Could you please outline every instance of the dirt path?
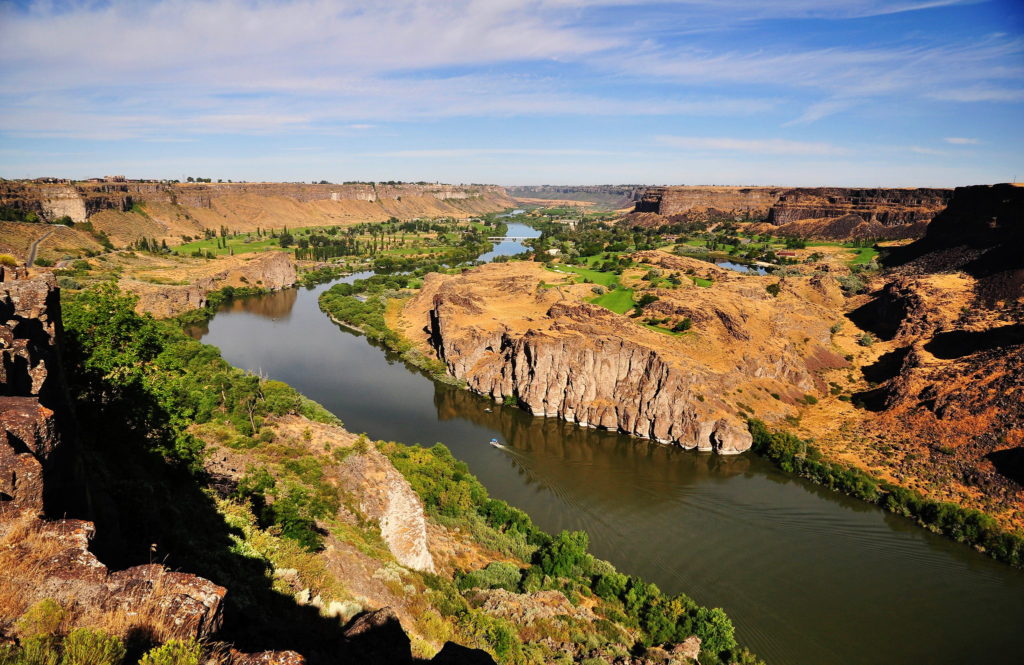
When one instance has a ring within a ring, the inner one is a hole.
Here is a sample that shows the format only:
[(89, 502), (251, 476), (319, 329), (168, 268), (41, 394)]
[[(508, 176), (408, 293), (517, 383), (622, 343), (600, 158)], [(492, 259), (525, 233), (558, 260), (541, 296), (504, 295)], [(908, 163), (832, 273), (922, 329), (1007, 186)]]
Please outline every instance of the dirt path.
[(51, 228), (46, 233), (31, 244), (26, 265), (30, 267), (33, 265), (35, 260), (38, 246), (41, 242), (51, 235), (56, 230)]

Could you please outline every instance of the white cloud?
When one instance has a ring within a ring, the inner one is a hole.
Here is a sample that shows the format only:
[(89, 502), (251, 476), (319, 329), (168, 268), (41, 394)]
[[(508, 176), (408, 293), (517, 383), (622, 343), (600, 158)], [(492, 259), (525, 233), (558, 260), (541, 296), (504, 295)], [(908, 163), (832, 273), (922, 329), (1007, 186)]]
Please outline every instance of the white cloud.
[(913, 153), (934, 156), (944, 156), (948, 154), (947, 152), (941, 150), (930, 148), (918, 146), (909, 146), (908, 150)]
[(823, 142), (806, 142), (781, 139), (756, 139), (670, 136), (665, 135), (656, 137), (657, 142), (667, 146), (696, 151), (725, 152), (738, 152), (756, 154), (783, 155), (840, 155), (851, 154), (849, 149)]
[(974, 138), (954, 137), (947, 137), (942, 140), (948, 143), (956, 145), (971, 145), (980, 144), (979, 140)]

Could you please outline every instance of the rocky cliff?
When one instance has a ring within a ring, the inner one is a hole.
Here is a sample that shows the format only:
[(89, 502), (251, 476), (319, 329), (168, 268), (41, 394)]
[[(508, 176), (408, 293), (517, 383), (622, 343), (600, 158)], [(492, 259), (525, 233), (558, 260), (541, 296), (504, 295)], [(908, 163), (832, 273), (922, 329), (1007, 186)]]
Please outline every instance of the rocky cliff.
[(91, 522), (63, 519), (51, 521), (45, 518), (52, 495), (63, 491), (72, 479), (74, 432), (60, 365), (61, 323), (59, 293), (51, 274), (29, 279), (21, 271), (0, 269), (0, 382), (0, 631), (6, 633), (13, 621), (35, 602), (52, 597), (69, 610), (68, 624), (146, 631), (161, 641), (172, 638), (206, 638), (220, 627), (224, 589), (195, 575), (172, 572), (159, 565), (138, 566), (114, 572), (105, 567), (88, 548), (95, 529)]
[[(124, 290), (130, 291), (138, 296), (137, 311), (150, 313), (159, 318), (168, 318), (190, 310), (205, 307), (208, 293), (227, 287), (251, 287), (278, 290), (295, 285), (297, 274), (292, 254), (285, 252), (262, 252), (225, 258), (208, 266), (214, 272), (203, 275), (193, 274), (188, 275), (189, 284), (165, 284), (149, 282), (134, 278), (122, 278), (118, 285)], [(151, 271), (155, 274), (161, 274), (159, 268)]]
[(757, 187), (677, 186), (650, 188), (645, 190), (637, 201), (634, 211), (638, 213), (654, 213), (665, 217), (676, 216), (684, 216), (690, 219), (704, 219), (712, 217), (729, 217), (761, 219), (768, 215), (770, 209), (779, 199), (785, 190), (781, 188), (769, 187)]
[(849, 318), (879, 338), (874, 362), (863, 369), (875, 386), (859, 395), (866, 407), (876, 413), (878, 428), (901, 424), (894, 432), (904, 467), (915, 471), (915, 460), (926, 462), (929, 475), (941, 474), (948, 483), (981, 488), (988, 500), (999, 500), (992, 512), (1004, 510), (1024, 496), (1024, 299), (1024, 188), (1008, 185), (957, 187), (947, 208), (929, 225), (926, 237), (883, 257), (890, 269), (873, 292), (861, 299)]
[(503, 210), (515, 204), (502, 187), (490, 185), (393, 184), (376, 183), (339, 185), (284, 183), (190, 183), (170, 184), (154, 182), (80, 182), (59, 184), (0, 180), (0, 206), (35, 213), (46, 222), (67, 215), (76, 223), (90, 221), (95, 229), (107, 233), (115, 244), (125, 244), (143, 237), (177, 242), (185, 235), (201, 237), (205, 228), (218, 229), (224, 226), (233, 231), (253, 231), (258, 227), (273, 228), (339, 224), (358, 221), (381, 221), (393, 216), (402, 219), (421, 217), (464, 217)]
[(854, 215), (867, 222), (877, 222), (883, 226), (897, 226), (929, 221), (945, 208), (952, 194), (950, 189), (862, 189), (840, 188), (796, 188), (783, 192), (769, 210), (767, 222), (774, 225), (780, 225), (801, 220), (837, 218)]
[(944, 208), (952, 193), (949, 189), (891, 189), (732, 187), (665, 187), (646, 189), (637, 201), (631, 221), (641, 225), (665, 224), (674, 221), (704, 221), (720, 218), (743, 220), (763, 220), (766, 224), (764, 231), (780, 234), (841, 239), (857, 237), (880, 237), (893, 238), (920, 237), (931, 220)]
[(635, 256), (649, 267), (716, 272), (716, 291), (697, 287), (655, 290), (661, 300), (649, 306), (649, 314), (693, 321), (695, 333), (676, 337), (653, 331), (628, 318), (584, 301), (592, 295), (588, 286), (566, 283), (550, 290), (540, 284), (558, 276), (530, 262), (483, 266), (458, 276), (428, 275), (421, 292), (406, 305), (404, 334), (432, 350), (454, 376), (466, 381), (471, 389), (496, 399), (513, 398), (536, 415), (555, 416), (584, 425), (612, 429), (661, 442), (729, 454), (745, 451), (751, 442), (732, 390), (745, 387), (747, 395), (739, 400), (771, 414), (786, 415), (786, 404), (822, 388), (816, 370), (844, 363), (829, 350), (828, 322), (837, 316), (824, 305), (840, 297), (834, 284), (794, 282), (778, 300), (769, 295), (759, 278), (746, 278), (703, 262), (651, 251)]
[(612, 209), (621, 209), (634, 205), (646, 188), (640, 185), (563, 186), (556, 185), (537, 185), (533, 186), (509, 186), (505, 188), (509, 195), (518, 199), (524, 199), (530, 202), (551, 201), (553, 205), (559, 201), (575, 201)]

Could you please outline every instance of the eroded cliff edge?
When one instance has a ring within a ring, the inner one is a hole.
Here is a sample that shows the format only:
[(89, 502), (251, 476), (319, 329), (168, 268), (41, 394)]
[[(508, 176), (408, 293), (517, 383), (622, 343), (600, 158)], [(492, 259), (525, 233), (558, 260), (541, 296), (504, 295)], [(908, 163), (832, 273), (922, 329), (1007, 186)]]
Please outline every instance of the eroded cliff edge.
[(817, 371), (845, 363), (830, 347), (830, 327), (837, 318), (841, 296), (831, 277), (787, 278), (776, 297), (764, 289), (772, 278), (743, 277), (709, 264), (660, 252), (641, 252), (633, 257), (644, 265), (672, 271), (715, 272), (716, 291), (693, 286), (653, 291), (660, 297), (648, 310), (670, 319), (691, 319), (694, 331), (674, 337), (646, 328), (631, 319), (585, 301), (593, 295), (589, 285), (565, 283), (547, 289), (544, 283), (561, 277), (535, 263), (491, 264), (454, 276), (431, 274), (403, 311), (402, 332), (444, 362), (452, 376), (465, 380), (470, 389), (497, 399), (513, 398), (536, 415), (555, 416), (584, 425), (606, 428), (689, 448), (731, 454), (747, 451), (752, 441), (745, 425), (744, 408), (757, 408), (759, 413), (783, 417), (797, 400), (824, 389)]

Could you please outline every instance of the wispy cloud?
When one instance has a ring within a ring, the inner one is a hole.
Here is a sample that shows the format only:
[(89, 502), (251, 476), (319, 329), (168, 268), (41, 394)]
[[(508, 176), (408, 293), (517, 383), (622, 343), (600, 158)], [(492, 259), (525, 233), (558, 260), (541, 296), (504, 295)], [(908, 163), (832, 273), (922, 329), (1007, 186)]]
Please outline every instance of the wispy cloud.
[(981, 142), (977, 139), (973, 138), (957, 137), (947, 137), (943, 139), (946, 143), (957, 145), (975, 145)]
[(695, 151), (730, 152), (777, 155), (812, 155), (817, 156), (850, 154), (849, 149), (823, 142), (807, 142), (779, 139), (750, 139), (719, 137), (694, 137), (662, 135), (655, 138), (663, 145)]

